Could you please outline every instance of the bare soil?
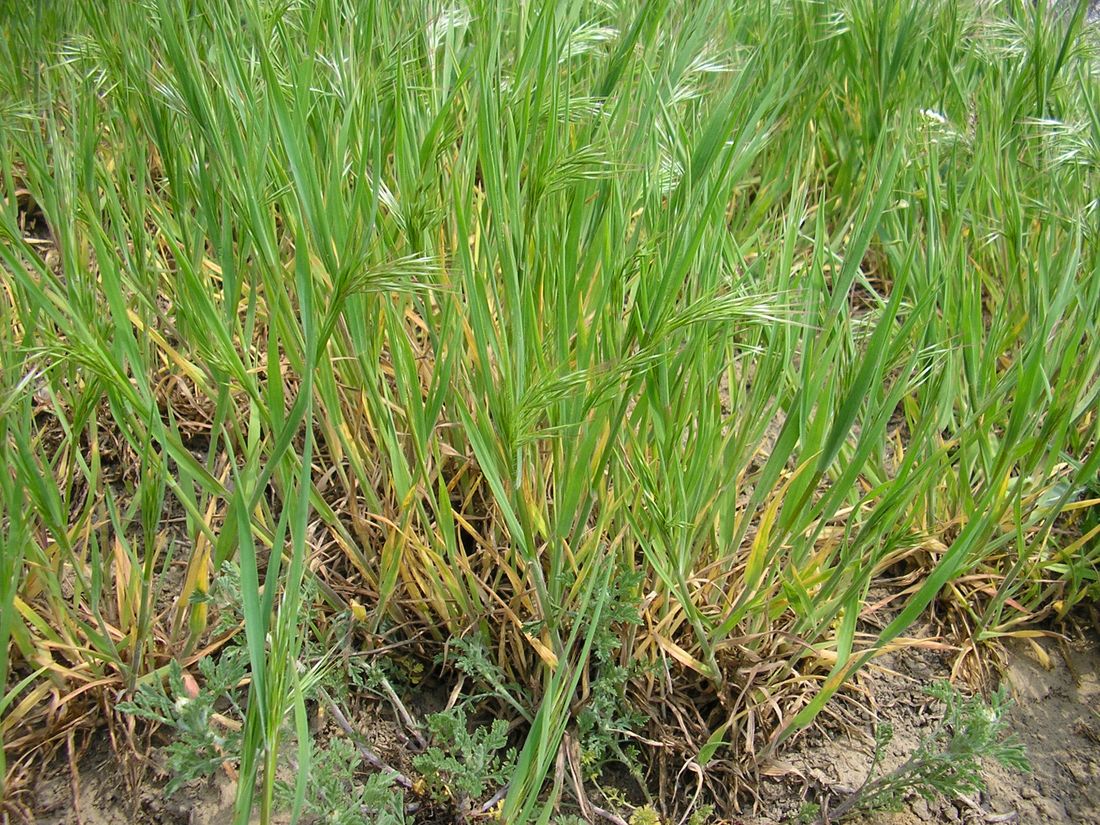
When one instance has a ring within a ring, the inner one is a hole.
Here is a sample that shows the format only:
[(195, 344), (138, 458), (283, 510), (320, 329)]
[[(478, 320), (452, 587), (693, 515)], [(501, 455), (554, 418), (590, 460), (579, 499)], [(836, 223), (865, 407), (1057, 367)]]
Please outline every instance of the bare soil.
[[(1009, 713), (1012, 732), (1026, 744), (1032, 773), (1013, 774), (995, 764), (985, 765), (986, 790), (975, 798), (929, 801), (914, 797), (898, 812), (877, 814), (857, 821), (865, 825), (915, 825), (919, 823), (1070, 823), (1077, 825), (1100, 822), (1100, 638), (1094, 632), (1071, 641), (1055, 638), (1009, 641), (1003, 677), (1015, 701)], [(917, 647), (885, 656), (857, 678), (855, 694), (846, 700), (841, 715), (849, 722), (828, 724), (797, 739), (767, 771), (757, 790), (756, 815), (736, 821), (736, 825), (767, 825), (793, 821), (806, 801), (835, 806), (864, 781), (871, 761), (873, 724), (886, 721), (896, 730), (883, 767), (888, 770), (904, 761), (936, 721), (935, 707), (922, 689), (949, 674), (950, 654)], [(148, 762), (140, 769), (120, 765), (105, 742), (96, 742), (74, 761), (61, 754), (34, 789), (32, 821), (46, 825), (118, 825), (138, 823), (173, 825), (219, 825), (231, 822), (234, 786), (226, 774), (188, 786), (169, 799), (162, 792), (164, 777)], [(378, 751), (393, 750), (382, 725), (365, 725), (369, 732), (377, 727)]]

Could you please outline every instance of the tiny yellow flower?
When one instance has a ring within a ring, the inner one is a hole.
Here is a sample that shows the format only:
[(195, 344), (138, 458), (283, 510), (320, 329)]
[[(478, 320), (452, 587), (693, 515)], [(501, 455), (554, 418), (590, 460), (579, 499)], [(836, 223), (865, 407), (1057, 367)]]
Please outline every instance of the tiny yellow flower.
[(364, 606), (354, 599), (350, 600), (350, 609), (353, 619), (358, 622), (365, 622), (367, 617), (367, 613)]

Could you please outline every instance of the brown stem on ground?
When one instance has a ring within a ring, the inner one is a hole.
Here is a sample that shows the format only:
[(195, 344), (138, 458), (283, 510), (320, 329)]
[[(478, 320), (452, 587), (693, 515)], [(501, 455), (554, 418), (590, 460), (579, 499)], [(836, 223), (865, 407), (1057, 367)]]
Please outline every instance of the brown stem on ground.
[(362, 759), (375, 768), (392, 776), (395, 783), (408, 790), (412, 788), (413, 784), (409, 778), (384, 762), (361, 741), (361, 737), (357, 734), (335, 702), (322, 690), (320, 694), (323, 698), (334, 720), (337, 724), (356, 746)]
[(615, 825), (628, 825), (627, 821), (617, 814), (594, 805), (590, 805), (590, 808), (593, 813), (602, 818), (607, 820)]
[(479, 812), (483, 814), (491, 811), (493, 807), (503, 799), (507, 792), (510, 786), (507, 784), (501, 788), (486, 802), (480, 807)]
[(420, 727), (400, 699), (386, 678), (382, 677), (381, 684), (395, 710), (414, 738), (420, 751), (426, 750), (428, 746), (427, 741), (420, 732)]
[(76, 762), (74, 747), (74, 729), (69, 729), (67, 736), (67, 751), (70, 774), (72, 798), (72, 809), (77, 825), (84, 825), (84, 821), (81, 814), (80, 805), (80, 796), (79, 771)]

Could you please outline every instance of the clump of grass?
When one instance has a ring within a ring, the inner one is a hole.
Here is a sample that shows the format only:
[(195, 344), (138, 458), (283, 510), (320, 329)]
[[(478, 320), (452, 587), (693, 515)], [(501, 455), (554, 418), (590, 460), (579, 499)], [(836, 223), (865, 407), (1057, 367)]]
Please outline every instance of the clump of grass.
[[(526, 821), (566, 792), (548, 780), (590, 686), (593, 649), (609, 668), (640, 665), (621, 694), (649, 712), (648, 757), (676, 776), (686, 762), (705, 762), (703, 793), (724, 811), (758, 760), (810, 723), (856, 669), (891, 645), (936, 598), (977, 646), (1079, 602), (1097, 583), (1095, 535), (1074, 529), (1097, 475), (1100, 261), (1092, 219), (1100, 126), (1094, 40), (1081, 35), (1082, 16), (1052, 17), (1041, 4), (893, 0), (702, 2), (427, 3), (170, 0), (100, 4), (77, 1), (3, 15), (0, 84), (0, 628), (4, 753), (26, 754), (47, 734), (80, 724), (94, 699), (149, 682), (172, 661), (213, 655), (210, 586), (225, 562), (236, 563), (249, 673), (236, 818), (273, 817), (278, 753), (296, 741), (295, 813), (304, 809), (311, 753), (305, 697), (318, 674), (306, 664), (339, 616), (364, 649), (408, 642), (428, 660), (451, 638), (477, 636), (509, 686), (522, 740), (501, 816)], [(891, 619), (872, 632), (859, 623), (872, 585), (903, 585)], [(614, 618), (619, 645), (602, 643), (617, 605), (634, 603), (638, 622)]]

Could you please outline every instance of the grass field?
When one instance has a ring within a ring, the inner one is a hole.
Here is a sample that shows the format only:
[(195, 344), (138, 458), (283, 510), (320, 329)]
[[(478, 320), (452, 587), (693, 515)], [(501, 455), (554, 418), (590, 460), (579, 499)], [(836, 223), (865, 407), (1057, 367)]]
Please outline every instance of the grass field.
[(0, 663), (4, 802), (14, 816), (33, 770), (75, 730), (141, 748), (157, 713), (192, 738), (179, 765), (238, 774), (237, 821), (308, 809), (339, 748), (311, 740), (311, 718), (367, 701), (398, 709), (429, 686), (456, 703), (448, 718), (406, 720), (412, 740), (434, 747), (404, 795), (475, 812), (492, 800), (500, 822), (565, 821), (613, 762), (635, 771), (671, 822), (729, 815), (761, 766), (825, 711), (858, 667), (900, 645), (922, 615), (956, 646), (960, 673), (977, 673), (1000, 638), (1064, 616), (1099, 594), (1100, 94), (1096, 45), (1080, 9), (1057, 15), (1029, 2), (568, 0), (389, 3), (378, 0), (146, 0), (3, 5), (0, 47)]

